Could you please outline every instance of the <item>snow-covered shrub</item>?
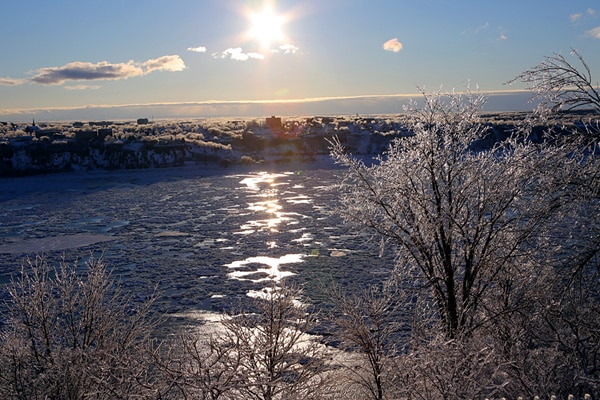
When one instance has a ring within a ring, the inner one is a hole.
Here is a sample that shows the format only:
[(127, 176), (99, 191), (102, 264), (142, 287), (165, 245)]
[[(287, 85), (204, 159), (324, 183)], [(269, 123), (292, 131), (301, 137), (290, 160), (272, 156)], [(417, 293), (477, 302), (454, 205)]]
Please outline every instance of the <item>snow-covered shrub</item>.
[(45, 260), (38, 258), (24, 263), (19, 276), (9, 286), (8, 318), (0, 336), (0, 397), (7, 399), (74, 399), (89, 398), (104, 399), (125, 398), (152, 393), (149, 389), (149, 373), (151, 369), (146, 356), (152, 348), (149, 338), (153, 325), (147, 317), (150, 302), (138, 306), (115, 284), (101, 259), (90, 259), (86, 264), (85, 274), (78, 272), (77, 265), (63, 262), (59, 268), (52, 268)]

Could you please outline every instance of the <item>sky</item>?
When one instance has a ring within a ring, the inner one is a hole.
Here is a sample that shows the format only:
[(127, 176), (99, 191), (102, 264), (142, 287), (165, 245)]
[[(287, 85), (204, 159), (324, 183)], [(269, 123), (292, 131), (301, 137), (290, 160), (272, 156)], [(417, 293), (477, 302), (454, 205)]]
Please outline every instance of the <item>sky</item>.
[(589, 64), (593, 78), (600, 81), (600, 4), (595, 0), (470, 0), (460, 1), (436, 0), (122, 0), (3, 0), (1, 5), (0, 44), (0, 120), (64, 120), (234, 116), (331, 114), (372, 114), (400, 112), (407, 99), (421, 88), (427, 91), (476, 89), (489, 94), (489, 111), (517, 110), (527, 106), (522, 84), (505, 85), (507, 81), (556, 53), (564, 55), (569, 61), (578, 62), (569, 52), (575, 48)]

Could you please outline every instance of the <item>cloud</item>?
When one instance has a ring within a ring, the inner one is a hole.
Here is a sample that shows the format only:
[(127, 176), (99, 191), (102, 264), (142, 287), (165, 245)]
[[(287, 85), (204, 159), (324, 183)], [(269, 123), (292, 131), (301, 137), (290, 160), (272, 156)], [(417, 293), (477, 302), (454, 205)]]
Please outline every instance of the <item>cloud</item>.
[(600, 39), (600, 26), (588, 30), (586, 33), (586, 36), (591, 37), (596, 39)]
[(383, 44), (383, 49), (387, 51), (396, 52), (400, 52), (403, 48), (403, 46), (401, 42), (399, 42), (397, 38), (394, 38), (387, 41)]
[(469, 28), (461, 32), (461, 35), (477, 35), (486, 30), (489, 29), (490, 25), (489, 22), (485, 22), (485, 23), (478, 26), (474, 28)]
[(26, 82), (26, 80), (22, 79), (4, 78), (0, 78), (0, 86), (11, 86), (20, 85)]
[(583, 13), (575, 13), (570, 15), (570, 20), (571, 22), (575, 22), (580, 19), (583, 15)]
[[(258, 115), (354, 115), (358, 112), (362, 114), (397, 114), (402, 111), (402, 105), (412, 100), (421, 101), (423, 96), (419, 94), (393, 94), (391, 95), (376, 95), (329, 97), (282, 100), (247, 100), (158, 103), (108, 105), (96, 105), (92, 104), (76, 107), (60, 107), (37, 109), (0, 109), (0, 119), (30, 122), (33, 115), (37, 120), (103, 120), (108, 115), (113, 119), (129, 119), (134, 121), (141, 115), (153, 115), (168, 118), (226, 117), (234, 116), (253, 118)], [(487, 98), (486, 111), (530, 111), (536, 106), (530, 102), (531, 91), (517, 91), (482, 92)]]
[(497, 38), (500, 40), (506, 40), (507, 38), (507, 37), (504, 33), (500, 33), (499, 37)]
[(174, 72), (181, 71), (186, 68), (184, 61), (177, 55), (167, 55), (140, 63), (129, 61), (125, 63), (111, 63), (104, 61), (96, 63), (76, 61), (57, 67), (50, 67), (38, 69), (35, 75), (28, 80), (1, 79), (0, 84), (21, 84), (27, 82), (42, 84), (46, 84), (60, 85), (67, 81), (111, 80), (125, 79), (143, 75), (156, 71), (167, 71)]
[(155, 71), (161, 71), (178, 72), (184, 70), (186, 67), (184, 62), (179, 55), (167, 55), (155, 59), (151, 59), (143, 63), (144, 73), (149, 73)]
[[(584, 13), (582, 12), (578, 12), (580, 13), (575, 13), (570, 15), (570, 21), (574, 23), (575, 22), (576, 22), (584, 17)], [(589, 8), (585, 11), (585, 15), (594, 17), (596, 13), (595, 9)]]
[(193, 52), (201, 53), (205, 53), (207, 50), (207, 48), (203, 46), (199, 46), (197, 47), (188, 47), (187, 50)]
[(64, 86), (65, 89), (70, 90), (96, 90), (101, 88), (101, 86), (99, 85), (72, 85), (68, 86)]
[(475, 29), (474, 33), (478, 33), (483, 30), (487, 29), (489, 26), (489, 22), (487, 22), (484, 24), (479, 26)]
[(143, 69), (132, 61), (125, 63), (119, 63), (115, 64), (104, 61), (99, 63), (81, 62), (77, 61), (58, 67), (51, 67), (39, 69), (36, 75), (31, 78), (31, 82), (42, 84), (61, 84), (69, 80), (125, 79), (131, 77), (142, 75), (144, 73)]
[(298, 52), (300, 48), (291, 44), (281, 44), (283, 45), (279, 45), (278, 49), (273, 50), (273, 52), (281, 52), (284, 54), (294, 54)]
[(250, 59), (257, 59), (261, 60), (265, 58), (263, 54), (250, 52), (251, 53), (244, 53), (241, 47), (235, 48), (229, 48), (220, 53), (212, 53), (213, 58), (220, 59), (230, 59), (238, 61), (246, 61)]

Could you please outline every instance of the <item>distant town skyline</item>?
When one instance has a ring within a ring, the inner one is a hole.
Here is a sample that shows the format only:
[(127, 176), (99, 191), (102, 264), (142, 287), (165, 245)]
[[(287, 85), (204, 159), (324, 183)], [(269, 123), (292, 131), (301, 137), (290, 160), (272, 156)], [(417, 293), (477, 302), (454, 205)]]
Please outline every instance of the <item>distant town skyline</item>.
[(528, 109), (523, 84), (505, 85), (511, 78), (558, 52), (577, 64), (568, 54), (573, 47), (587, 61), (595, 81), (600, 80), (600, 8), (591, 0), (566, 1), (548, 0), (482, 2), (478, 1), (338, 0), (319, 1), (265, 0), (193, 0), (129, 2), (110, 0), (101, 2), (65, 0), (50, 2), (38, 0), (8, 0), (3, 3), (3, 22), (0, 26), (0, 120), (28, 121), (35, 120), (121, 119), (156, 116), (157, 118), (329, 114), (383, 114), (400, 112), (407, 99), (421, 87), (428, 91), (478, 89), (489, 95), (486, 111), (506, 111)]

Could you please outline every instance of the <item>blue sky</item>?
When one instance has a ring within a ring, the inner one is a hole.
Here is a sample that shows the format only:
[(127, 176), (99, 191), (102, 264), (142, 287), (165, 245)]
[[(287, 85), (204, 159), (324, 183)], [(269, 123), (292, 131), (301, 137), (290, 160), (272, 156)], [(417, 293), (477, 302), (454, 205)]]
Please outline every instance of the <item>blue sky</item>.
[[(336, 113), (391, 112), (402, 109), (403, 95), (415, 93), (418, 85), (428, 90), (476, 88), (488, 92), (523, 89), (520, 85), (507, 86), (503, 83), (555, 52), (568, 56), (571, 47), (577, 49), (589, 64), (594, 78), (600, 81), (600, 3), (587, 0), (426, 1), (420, 0), (144, 0), (62, 1), (4, 0), (1, 5), (0, 44), (0, 120), (36, 117), (50, 119), (109, 118), (157, 115), (161, 117), (229, 115), (263, 113), (303, 114), (321, 109), (323, 114)], [(511, 102), (490, 102), (492, 108), (511, 109)], [(288, 101), (273, 107), (275, 99)]]

